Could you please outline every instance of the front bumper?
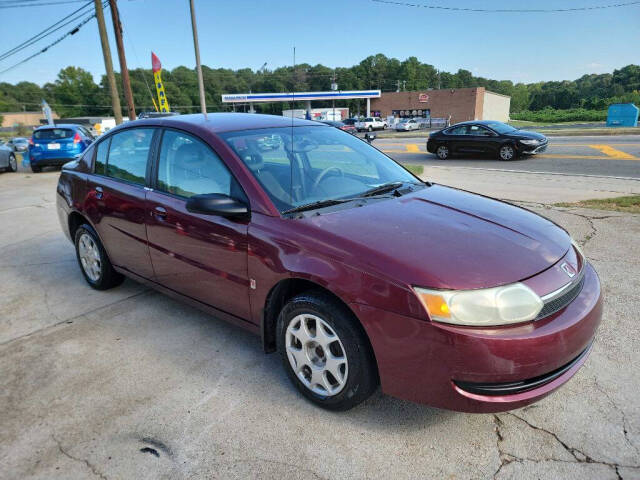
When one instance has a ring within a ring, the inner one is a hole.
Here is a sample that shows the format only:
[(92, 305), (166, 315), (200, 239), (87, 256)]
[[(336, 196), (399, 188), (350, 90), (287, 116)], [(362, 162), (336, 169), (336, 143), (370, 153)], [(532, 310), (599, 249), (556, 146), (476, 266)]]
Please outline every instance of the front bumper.
[[(361, 321), (371, 341), (376, 358), (383, 392), (407, 400), (451, 410), (482, 413), (512, 410), (538, 401), (568, 381), (577, 371), (586, 359), (602, 316), (602, 302), (600, 284), (595, 270), (587, 263), (582, 290), (575, 300), (561, 310), (543, 319), (517, 325), (488, 328), (455, 326), (413, 318), (358, 304), (351, 304), (352, 309)], [(500, 391), (489, 393), (468, 386), (505, 385), (532, 381), (531, 386), (510, 392)]]
[(548, 142), (545, 143), (537, 146), (536, 147), (528, 145), (519, 144), (521, 151), (522, 154), (531, 155), (542, 153), (546, 150), (548, 146)]

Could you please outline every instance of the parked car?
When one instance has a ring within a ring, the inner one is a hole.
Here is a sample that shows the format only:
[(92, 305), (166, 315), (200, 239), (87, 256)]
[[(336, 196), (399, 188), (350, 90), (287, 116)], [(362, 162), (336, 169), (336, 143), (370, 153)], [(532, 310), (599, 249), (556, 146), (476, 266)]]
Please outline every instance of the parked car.
[(516, 159), (519, 155), (531, 155), (544, 152), (548, 145), (548, 139), (540, 133), (520, 130), (502, 122), (494, 121), (472, 121), (459, 123), (447, 128), (431, 134), (427, 142), (427, 150), (435, 154), (441, 159), (446, 159), (455, 154), (487, 154), (496, 155), (500, 160), (507, 161)]
[[(260, 335), (265, 351), (279, 351), (284, 369), (300, 393), (322, 407), (343, 411), (363, 401), (381, 384), (383, 392), (412, 401), (466, 412), (494, 412), (518, 408), (541, 399), (568, 381), (587, 359), (603, 311), (599, 276), (566, 231), (549, 220), (511, 204), (420, 180), (381, 152), (356, 137), (316, 122), (257, 114), (219, 113), (143, 120), (118, 126), (93, 143), (79, 160), (64, 165), (57, 188), (57, 208), (63, 231), (74, 242), (80, 270), (90, 286), (99, 290), (116, 287), (125, 275)], [(257, 148), (263, 137), (280, 137), (280, 147), (266, 153)]]
[(339, 121), (322, 121), (320, 122), (334, 127), (344, 131), (351, 134), (356, 134), (358, 130), (352, 125), (348, 125), (343, 122)]
[(20, 137), (16, 137), (9, 140), (8, 145), (12, 148), (14, 152), (26, 152), (28, 149), (29, 141), (25, 138)]
[(40, 172), (44, 166), (60, 166), (67, 162), (72, 160), (84, 151), (95, 139), (88, 129), (81, 125), (69, 124), (61, 124), (53, 126), (45, 126), (35, 129), (29, 143), (29, 153), (31, 169), (34, 173)]
[(17, 171), (17, 164), (15, 155), (12, 147), (0, 140), (0, 169), (7, 171), (13, 172)]
[(385, 121), (378, 117), (367, 117), (362, 120), (355, 123), (355, 125), (358, 131), (369, 131), (385, 129), (388, 127)]
[(418, 121), (415, 119), (404, 119), (395, 125), (395, 129), (398, 131), (409, 131), (416, 130), (420, 129), (420, 125)]
[(347, 125), (354, 126), (355, 128), (355, 125), (358, 121), (358, 119), (354, 118), (348, 118), (344, 120), (343, 119), (343, 123)]

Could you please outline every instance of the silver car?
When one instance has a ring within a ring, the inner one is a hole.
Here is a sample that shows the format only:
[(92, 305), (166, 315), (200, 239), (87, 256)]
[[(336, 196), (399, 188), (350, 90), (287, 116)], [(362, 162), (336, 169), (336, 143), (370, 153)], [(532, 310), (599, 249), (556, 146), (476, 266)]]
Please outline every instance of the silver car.
[(15, 172), (17, 169), (17, 163), (13, 148), (9, 146), (0, 139), (0, 169), (7, 171)]
[(396, 131), (407, 131), (416, 130), (420, 129), (420, 125), (417, 119), (404, 119), (397, 123), (395, 127)]

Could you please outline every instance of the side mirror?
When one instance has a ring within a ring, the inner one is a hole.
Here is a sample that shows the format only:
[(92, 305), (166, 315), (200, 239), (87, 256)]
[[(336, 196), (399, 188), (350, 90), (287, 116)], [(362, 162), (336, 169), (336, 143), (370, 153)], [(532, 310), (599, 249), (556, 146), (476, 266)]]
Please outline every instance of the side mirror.
[(188, 199), (186, 203), (186, 208), (189, 212), (210, 215), (216, 215), (229, 218), (239, 218), (248, 216), (249, 210), (246, 204), (227, 195), (215, 193), (203, 194), (193, 196)]
[(365, 140), (369, 143), (376, 139), (376, 135), (373, 133), (366, 133), (365, 136)]

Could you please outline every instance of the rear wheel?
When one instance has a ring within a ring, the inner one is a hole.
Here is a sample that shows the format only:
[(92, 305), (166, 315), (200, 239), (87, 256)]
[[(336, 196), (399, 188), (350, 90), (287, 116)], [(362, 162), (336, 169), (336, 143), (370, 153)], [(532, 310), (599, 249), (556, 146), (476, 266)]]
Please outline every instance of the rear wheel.
[(440, 159), (445, 160), (449, 158), (450, 157), (450, 153), (449, 148), (445, 145), (439, 145), (436, 150), (436, 154)]
[(371, 125), (366, 129), (370, 132), (371, 132), (373, 131), (373, 127)]
[(8, 170), (11, 172), (16, 172), (17, 170), (17, 164), (15, 156), (12, 154), (10, 154), (8, 164)]
[(516, 158), (516, 152), (514, 147), (510, 144), (505, 144), (500, 147), (498, 154), (500, 160), (504, 161), (508, 161), (512, 160)]
[(351, 313), (341, 304), (330, 296), (323, 292), (310, 291), (296, 296), (286, 304), (279, 316), (277, 330), (278, 349), (282, 358), (283, 365), (290, 379), (302, 394), (316, 404), (326, 409), (343, 411), (351, 408), (368, 398), (377, 388), (378, 380), (375, 362), (367, 339)]
[(123, 282), (124, 276), (115, 271), (97, 235), (91, 226), (87, 224), (82, 224), (77, 230), (75, 234), (75, 244), (78, 263), (87, 283), (93, 288), (99, 290), (105, 290), (117, 286)]

